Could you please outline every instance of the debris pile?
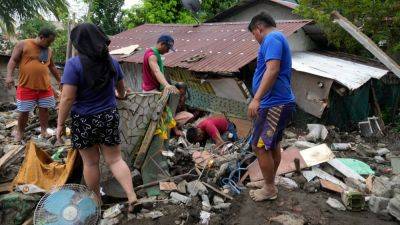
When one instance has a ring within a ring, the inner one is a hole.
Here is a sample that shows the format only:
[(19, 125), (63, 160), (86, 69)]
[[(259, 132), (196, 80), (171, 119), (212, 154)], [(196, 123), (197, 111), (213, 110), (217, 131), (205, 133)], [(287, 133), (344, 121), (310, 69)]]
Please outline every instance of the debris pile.
[[(143, 154), (140, 163), (131, 163), (132, 175), (140, 206), (136, 211), (128, 213), (123, 195), (118, 197), (119, 186), (112, 179), (103, 181), (100, 188), (103, 195), (102, 213), (99, 222), (103, 225), (110, 225), (145, 220), (159, 220), (180, 209), (172, 222), (176, 224), (212, 224), (215, 219), (231, 210), (235, 203), (235, 198), (253, 188), (258, 188), (264, 185), (263, 177), (256, 157), (249, 146), (250, 136), (242, 136), (238, 141), (225, 143), (219, 147), (209, 142), (203, 146), (189, 143), (184, 136), (173, 137), (165, 141), (153, 134), (145, 137), (141, 144), (146, 143), (147, 148), (141, 148), (138, 154)], [(277, 172), (276, 185), (287, 190), (312, 194), (323, 192), (330, 194), (323, 202), (334, 210), (359, 212), (369, 210), (385, 220), (400, 220), (400, 157), (386, 144), (368, 142), (363, 131), (350, 133), (340, 132), (335, 128), (317, 124), (308, 124), (308, 133), (297, 130), (286, 131), (282, 146), (282, 160)], [(37, 137), (40, 132), (39, 125), (32, 120), (27, 133), (31, 141), (24, 145), (13, 143), (12, 132), (17, 116), (14, 105), (2, 104), (0, 110), (0, 141), (2, 145), (0, 152), (0, 223), (5, 224), (13, 218), (19, 218), (14, 224), (21, 224), (32, 219), (33, 211), (41, 196), (50, 191), (52, 186), (59, 186), (68, 183), (81, 181), (81, 173), (73, 174), (80, 165), (67, 139), (65, 146), (55, 146), (54, 136), (47, 138)], [(283, 212), (267, 220), (283, 224), (306, 224), (308, 219), (300, 213)], [(33, 173), (41, 175), (40, 180), (53, 180), (45, 184), (25, 177), (34, 177)], [(49, 175), (48, 170), (57, 172), (57, 180)], [(49, 126), (54, 128), (54, 116)], [(47, 132), (54, 135), (54, 129)]]

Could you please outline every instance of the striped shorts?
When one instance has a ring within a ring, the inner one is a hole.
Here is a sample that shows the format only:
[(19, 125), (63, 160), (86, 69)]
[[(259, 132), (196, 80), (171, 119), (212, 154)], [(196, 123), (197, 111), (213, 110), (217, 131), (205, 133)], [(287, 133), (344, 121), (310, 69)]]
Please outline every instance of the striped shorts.
[(269, 108), (259, 109), (258, 116), (254, 122), (253, 127), (253, 134), (251, 143), (253, 147), (262, 148), (268, 150), (274, 150), (277, 146), (280, 141), (282, 141), (283, 135), (284, 130), (292, 118), (295, 111), (295, 103), (289, 103), (289, 104), (277, 106)]
[(17, 104), (17, 110), (20, 112), (29, 112), (34, 110), (36, 106), (49, 109), (50, 108), (55, 108), (56, 102), (55, 100), (53, 91), (51, 87), (50, 86), (48, 90), (35, 90), (19, 86), (18, 86), (16, 94)]

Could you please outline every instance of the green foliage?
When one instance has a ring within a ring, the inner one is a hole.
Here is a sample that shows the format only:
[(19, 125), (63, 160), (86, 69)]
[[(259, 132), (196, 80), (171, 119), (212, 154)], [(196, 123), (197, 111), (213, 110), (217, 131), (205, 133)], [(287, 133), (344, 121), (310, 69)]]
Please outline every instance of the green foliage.
[(47, 21), (42, 18), (32, 18), (34, 19), (27, 20), (23, 23), (20, 25), (19, 30), (20, 30), (19, 39), (24, 39), (35, 38), (42, 27), (46, 27), (57, 31), (56, 32), (57, 36), (51, 47), (53, 51), (54, 56), (54, 61), (57, 62), (64, 62), (65, 60), (68, 37), (67, 31), (68, 30), (64, 29), (56, 30), (56, 29), (56, 28), (51, 22)]
[(299, 0), (300, 6), (294, 11), (303, 17), (313, 19), (322, 27), (325, 32), (330, 43), (341, 50), (356, 54), (369, 55), (363, 47), (338, 25), (333, 23), (330, 17), (331, 12), (336, 10), (351, 21), (376, 43), (386, 50), (390, 55), (400, 51), (400, 1), (396, 0), (378, 0), (380, 1), (371, 0)]
[[(143, 0), (143, 4), (135, 6), (128, 10), (124, 10), (124, 14), (123, 23), (125, 28), (132, 28), (145, 23), (174, 23), (191, 24), (196, 23), (196, 21), (188, 10), (184, 9), (183, 5), (182, 5), (180, 0)], [(199, 15), (201, 21), (204, 21), (212, 17), (218, 13), (232, 6), (238, 2), (238, 0), (202, 0), (202, 9)]]
[(118, 33), (122, 31), (122, 17), (123, 15), (121, 9), (124, 3), (124, 0), (85, 0), (85, 2), (89, 4), (89, 21), (99, 26), (103, 29), (105, 33), (109, 35), (113, 35)]
[(9, 34), (14, 34), (15, 31), (14, 26), (16, 22), (14, 18), (18, 17), (20, 21), (24, 21), (38, 16), (42, 13), (47, 13), (52, 12), (57, 18), (60, 12), (68, 12), (68, 7), (67, 0), (1, 0), (0, 13), (0, 26), (2, 30)]

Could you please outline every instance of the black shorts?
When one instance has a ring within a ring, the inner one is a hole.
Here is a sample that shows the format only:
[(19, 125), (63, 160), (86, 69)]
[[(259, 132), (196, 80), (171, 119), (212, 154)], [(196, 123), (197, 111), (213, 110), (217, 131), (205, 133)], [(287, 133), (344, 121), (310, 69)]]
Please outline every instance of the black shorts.
[(92, 146), (101, 144), (109, 146), (114, 146), (120, 144), (121, 142), (119, 131), (119, 115), (117, 109), (112, 109), (93, 115), (81, 115), (74, 113), (71, 114), (72, 120), (71, 132), (72, 136), (72, 147), (75, 149), (86, 149), (92, 147)]

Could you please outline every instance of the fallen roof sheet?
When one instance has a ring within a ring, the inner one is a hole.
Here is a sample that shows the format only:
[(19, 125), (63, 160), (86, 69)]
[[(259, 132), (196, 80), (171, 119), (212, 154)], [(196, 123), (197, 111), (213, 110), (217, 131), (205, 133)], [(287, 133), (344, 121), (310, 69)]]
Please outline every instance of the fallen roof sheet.
[[(118, 49), (132, 45), (137, 44), (143, 49), (147, 49), (154, 46), (159, 36), (163, 34), (169, 34), (174, 36), (176, 52), (172, 52), (165, 55), (166, 60), (165, 65), (169, 67), (177, 67), (186, 68), (192, 71), (201, 72), (226, 73), (234, 73), (247, 64), (256, 59), (259, 45), (250, 32), (247, 30), (248, 22), (237, 22), (235, 23), (206, 23), (198, 26), (188, 25), (166, 24), (146, 24), (116, 35), (111, 38), (110, 50)], [(307, 24), (312, 20), (288, 20), (286, 21), (277, 21), (277, 29), (281, 31), (288, 37)], [(118, 60), (126, 62), (142, 63), (144, 51), (143, 50), (131, 56)], [(196, 56), (201, 59), (193, 62), (185, 62)]]
[(370, 80), (371, 78), (380, 79), (384, 76), (389, 73), (389, 70), (379, 68), (358, 63), (351, 61), (312, 52), (294, 52), (292, 56), (292, 68), (297, 71), (312, 74), (323, 77), (331, 79), (341, 84), (351, 90), (357, 89)]

